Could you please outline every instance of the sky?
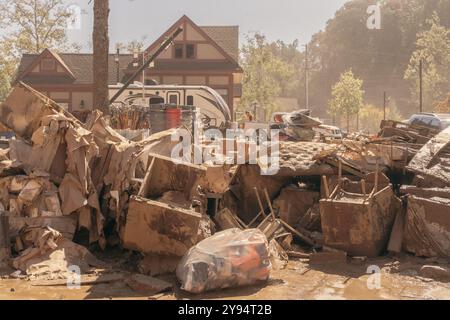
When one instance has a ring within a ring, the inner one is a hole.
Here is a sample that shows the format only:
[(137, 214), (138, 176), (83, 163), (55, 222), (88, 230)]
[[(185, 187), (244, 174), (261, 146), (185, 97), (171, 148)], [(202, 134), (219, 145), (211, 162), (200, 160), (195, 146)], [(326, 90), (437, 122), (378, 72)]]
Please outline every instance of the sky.
[[(297, 39), (302, 43), (307, 43), (313, 34), (324, 28), (326, 23), (347, 0), (190, 0), (110, 0), (110, 44), (113, 51), (117, 42), (126, 43), (133, 40), (143, 41), (145, 45), (149, 45), (155, 40), (185, 13), (198, 25), (238, 25), (240, 29), (240, 41), (245, 40), (245, 34), (257, 31), (265, 35), (270, 41), (279, 40), (290, 42)], [(92, 4), (87, 0), (71, 0), (82, 8), (80, 24), (68, 32), (70, 41), (83, 45), (83, 51), (88, 51), (92, 30)]]

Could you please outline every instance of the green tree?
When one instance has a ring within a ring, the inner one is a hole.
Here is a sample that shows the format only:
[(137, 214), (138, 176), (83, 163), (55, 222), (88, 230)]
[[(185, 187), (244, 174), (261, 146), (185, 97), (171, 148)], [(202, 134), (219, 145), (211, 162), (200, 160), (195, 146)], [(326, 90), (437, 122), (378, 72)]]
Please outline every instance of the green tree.
[(328, 109), (329, 114), (335, 117), (339, 114), (343, 114), (346, 116), (347, 126), (347, 131), (350, 132), (350, 116), (358, 113), (363, 103), (364, 90), (362, 89), (363, 81), (356, 78), (351, 70), (349, 70), (340, 75), (340, 80), (332, 87), (332, 98), (329, 102)]
[(284, 97), (295, 98), (302, 102), (304, 101), (304, 79), (305, 75), (304, 71), (305, 67), (305, 54), (299, 50), (299, 44), (298, 40), (295, 40), (291, 43), (286, 43), (280, 40), (279, 40), (269, 44), (271, 50), (273, 55), (288, 65), (292, 71), (291, 76), (282, 78), (280, 80), (281, 91), (280, 96)]
[(266, 116), (275, 111), (277, 107), (276, 103), (276, 99), (282, 91), (282, 87), (285, 82), (293, 76), (293, 72), (289, 65), (274, 55), (264, 36), (257, 33), (252, 36), (247, 36), (247, 42), (242, 48), (241, 53), (242, 57), (241, 64), (244, 70), (243, 88), (243, 92), (240, 104), (240, 108), (246, 108), (256, 102), (261, 107), (265, 110)]
[(64, 50), (70, 48), (74, 50), (80, 50), (79, 46), (75, 44), (69, 44), (67, 36), (67, 25), (75, 19), (75, 13), (72, 9), (71, 4), (64, 0), (0, 0), (0, 26), (2, 29), (2, 35), (0, 39), (0, 70), (5, 73), (8, 78), (11, 79), (17, 67), (19, 61), (22, 54), (27, 53), (39, 54), (46, 48), (60, 50)]
[(411, 91), (412, 99), (418, 106), (419, 96), (419, 69), (420, 61), (423, 61), (423, 79), (424, 101), (425, 110), (432, 111), (448, 92), (450, 87), (450, 29), (441, 25), (440, 20), (437, 14), (433, 14), (432, 18), (427, 21), (429, 29), (418, 34), (416, 45), (416, 51), (412, 54), (409, 65), (405, 73), (405, 79), (411, 81)]
[(310, 105), (315, 106), (314, 111), (323, 117), (326, 113), (327, 100), (331, 99), (331, 89), (334, 83), (338, 80), (341, 73), (350, 68), (364, 81), (365, 98), (368, 103), (377, 104), (382, 98), (382, 92), (387, 91), (396, 100), (400, 112), (405, 113), (411, 112), (410, 95), (404, 75), (414, 51), (417, 34), (427, 29), (426, 19), (431, 18), (433, 11), (437, 11), (443, 26), (450, 27), (450, 0), (389, 0), (379, 1), (381, 8), (381, 29), (369, 30), (366, 25), (368, 16), (367, 11), (368, 6), (378, 2), (373, 0), (352, 0), (345, 3), (327, 23), (326, 27), (314, 35), (309, 45), (310, 77), (309, 85), (310, 99)]
[(144, 46), (144, 42), (139, 40), (133, 40), (126, 43), (121, 43), (123, 42), (116, 43), (115, 47), (120, 50), (121, 53), (125, 52), (131, 54), (137, 53), (141, 53), (145, 48)]

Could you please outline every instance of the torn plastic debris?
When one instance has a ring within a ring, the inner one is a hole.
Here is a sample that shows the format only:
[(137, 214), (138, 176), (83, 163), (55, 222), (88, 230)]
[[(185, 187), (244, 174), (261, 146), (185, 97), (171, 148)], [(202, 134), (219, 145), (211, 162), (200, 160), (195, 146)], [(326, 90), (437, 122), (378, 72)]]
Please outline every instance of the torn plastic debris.
[(188, 251), (177, 267), (177, 277), (182, 284), (182, 289), (192, 293), (201, 293), (207, 291), (255, 284), (260, 281), (267, 281), (272, 267), (269, 256), (269, 247), (267, 239), (263, 233), (257, 229), (249, 229), (244, 231), (237, 229), (229, 229), (216, 234), (212, 237), (202, 241)]

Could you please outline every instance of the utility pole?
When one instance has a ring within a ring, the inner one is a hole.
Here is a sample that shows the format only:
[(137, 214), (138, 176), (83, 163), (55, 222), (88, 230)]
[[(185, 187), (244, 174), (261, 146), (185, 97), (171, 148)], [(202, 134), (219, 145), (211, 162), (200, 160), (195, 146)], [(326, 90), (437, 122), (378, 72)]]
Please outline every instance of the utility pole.
[(356, 131), (359, 132), (359, 111), (360, 113), (359, 109), (358, 112), (356, 114)]
[(120, 49), (121, 48), (117, 47), (116, 52), (115, 63), (116, 61), (116, 70), (117, 84), (120, 83)]
[(309, 109), (309, 84), (308, 73), (309, 69), (308, 62), (308, 44), (305, 44), (305, 105), (306, 109)]
[[(142, 103), (145, 104), (145, 72), (146, 68), (143, 68), (142, 75)], [(142, 53), (142, 65), (146, 64), (145, 63), (145, 49)]]
[(386, 91), (384, 91), (383, 102), (383, 111), (384, 117), (383, 115), (383, 120), (386, 120), (386, 110), (387, 100)]
[(419, 87), (420, 95), (420, 113), (424, 112), (423, 111), (423, 59), (420, 59), (419, 73), (420, 83), (420, 89)]

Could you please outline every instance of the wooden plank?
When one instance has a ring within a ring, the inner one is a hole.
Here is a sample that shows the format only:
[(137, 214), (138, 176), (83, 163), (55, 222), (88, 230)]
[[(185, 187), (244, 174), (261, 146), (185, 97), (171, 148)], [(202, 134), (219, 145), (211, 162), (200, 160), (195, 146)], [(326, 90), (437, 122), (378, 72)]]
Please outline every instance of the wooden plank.
[(0, 212), (0, 263), (8, 259), (10, 255), (10, 248), (9, 229), (9, 221), (8, 217), (4, 212)]
[[(80, 285), (95, 285), (114, 282), (121, 281), (125, 279), (125, 273), (111, 273), (113, 274), (97, 275), (80, 275)], [(31, 281), (32, 286), (67, 286), (67, 279), (56, 279), (54, 280), (49, 280)]]
[(394, 223), (389, 242), (388, 246), (388, 250), (389, 252), (400, 253), (402, 250), (403, 239), (405, 223), (406, 216), (406, 212), (405, 210), (401, 210), (397, 215)]
[(329, 199), (331, 194), (330, 193), (329, 185), (328, 184), (327, 178), (328, 177), (324, 176), (322, 178), (325, 191), (326, 198)]
[(155, 162), (156, 157), (153, 157), (148, 168), (142, 184), (140, 189), (138, 193), (138, 196), (146, 198), (149, 191), (151, 179)]

